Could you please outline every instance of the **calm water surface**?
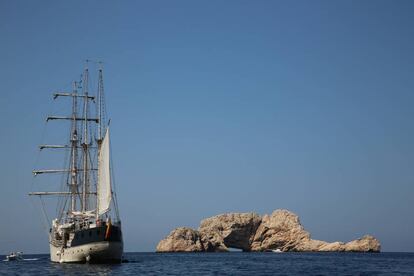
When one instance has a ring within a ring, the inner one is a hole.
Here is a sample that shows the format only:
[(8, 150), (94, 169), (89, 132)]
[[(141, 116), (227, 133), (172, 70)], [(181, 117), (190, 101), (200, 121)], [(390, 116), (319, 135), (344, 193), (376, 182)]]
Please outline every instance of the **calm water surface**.
[[(0, 262), (0, 275), (144, 275), (271, 275), (414, 275), (414, 253), (384, 253), (374, 254), (352, 253), (252, 253), (230, 252), (232, 253), (183, 253), (167, 254), (145, 253), (126, 253), (125, 257), (130, 262), (117, 265), (61, 264), (50, 263), (48, 255), (24, 255), (27, 260), (19, 262)], [(2, 260), (6, 256), (0, 256)]]

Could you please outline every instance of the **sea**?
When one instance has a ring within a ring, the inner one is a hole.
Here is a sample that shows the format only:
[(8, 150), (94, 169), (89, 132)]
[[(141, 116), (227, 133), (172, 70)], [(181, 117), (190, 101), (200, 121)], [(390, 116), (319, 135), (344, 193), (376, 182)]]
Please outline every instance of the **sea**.
[[(115, 265), (89, 264), (59, 264), (50, 262), (48, 254), (36, 255), (24, 255), (25, 260), (21, 261), (0, 262), (0, 275), (139, 275), (414, 275), (414, 253), (271, 253), (257, 253), (230, 252), (226, 253), (125, 253), (125, 259), (123, 263)], [(5, 255), (0, 257), (5, 259)]]

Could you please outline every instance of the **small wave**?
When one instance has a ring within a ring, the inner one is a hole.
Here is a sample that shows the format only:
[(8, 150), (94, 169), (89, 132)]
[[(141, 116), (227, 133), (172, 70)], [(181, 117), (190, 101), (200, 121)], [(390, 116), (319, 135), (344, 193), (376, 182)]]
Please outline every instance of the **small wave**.
[(140, 261), (136, 260), (123, 259), (122, 262), (123, 263), (140, 263)]
[(28, 258), (26, 259), (18, 260), (10, 261), (7, 259), (1, 260), (4, 262), (12, 262), (27, 261), (36, 261), (40, 259), (38, 258)]

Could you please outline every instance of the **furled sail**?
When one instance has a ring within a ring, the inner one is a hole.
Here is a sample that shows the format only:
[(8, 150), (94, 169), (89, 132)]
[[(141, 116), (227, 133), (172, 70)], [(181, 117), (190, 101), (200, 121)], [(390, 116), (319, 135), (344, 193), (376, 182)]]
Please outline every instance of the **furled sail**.
[(105, 136), (102, 142), (99, 155), (99, 172), (97, 189), (98, 205), (98, 215), (102, 215), (108, 211), (110, 206), (112, 194), (111, 187), (110, 160), (110, 151), (109, 130), (109, 126), (106, 131)]

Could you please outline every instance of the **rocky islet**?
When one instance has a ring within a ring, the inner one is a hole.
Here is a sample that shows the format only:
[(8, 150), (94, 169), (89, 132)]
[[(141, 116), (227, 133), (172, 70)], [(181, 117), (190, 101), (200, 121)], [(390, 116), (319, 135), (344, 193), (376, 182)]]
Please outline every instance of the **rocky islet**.
[(290, 211), (282, 209), (277, 209), (270, 215), (261, 216), (255, 213), (231, 213), (218, 215), (202, 220), (198, 230), (185, 227), (179, 227), (172, 231), (165, 239), (161, 240), (157, 246), (156, 252), (225, 252), (232, 248), (242, 249), (244, 251), (265, 252), (263, 251), (279, 250), (285, 252), (373, 252), (379, 252), (381, 248), (380, 242), (372, 236), (368, 235), (356, 240), (345, 243), (343, 242), (328, 242), (311, 239), (310, 233), (305, 230), (301, 224), (298, 216)]

